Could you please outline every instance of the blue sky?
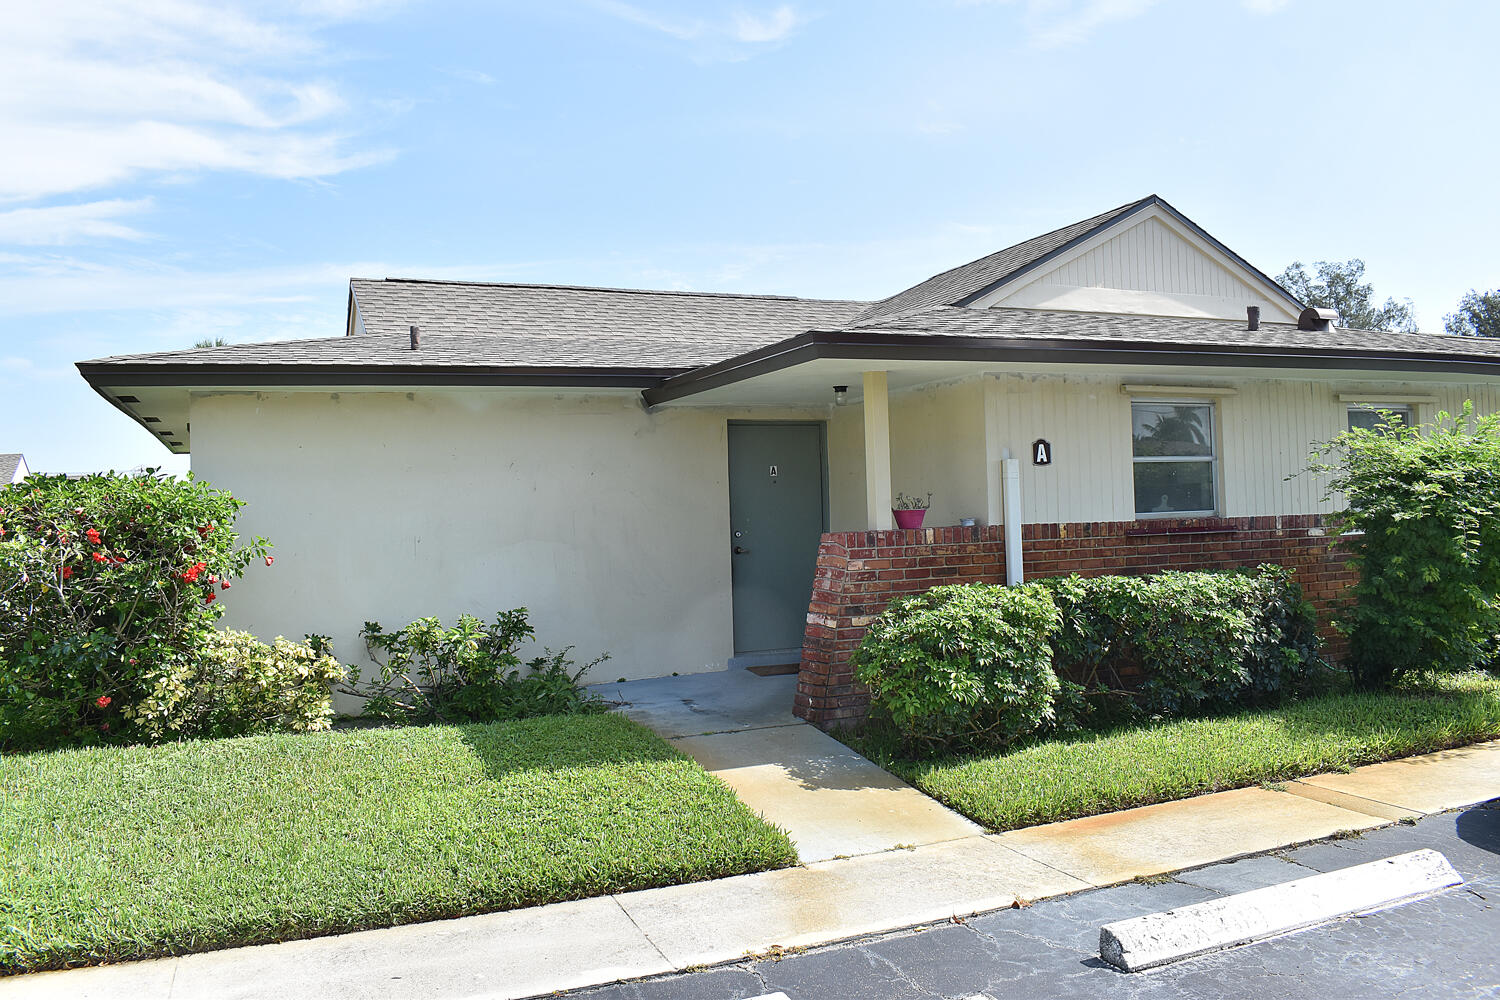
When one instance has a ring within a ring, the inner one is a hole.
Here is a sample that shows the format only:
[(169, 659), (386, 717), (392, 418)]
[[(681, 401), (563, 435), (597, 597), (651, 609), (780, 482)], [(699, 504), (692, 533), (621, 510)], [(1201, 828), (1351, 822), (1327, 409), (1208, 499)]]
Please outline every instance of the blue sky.
[(877, 298), (1032, 235), (1156, 191), (1268, 273), (1294, 260), (1364, 258), (1378, 293), (1412, 298), (1424, 329), (1437, 330), (1464, 290), (1500, 286), (1500, 202), (1495, 196), (1498, 4), (1290, 0), (938, 0), (905, 2), (545, 0), (461, 4), (324, 0), (210, 6), (191, 0), (19, 0), (0, 51), (0, 452), (23, 450), (36, 470), (72, 471), (151, 464), (185, 467), (86, 387), (71, 363), (108, 354), (186, 347), (204, 336), (239, 342), (342, 334), (348, 277), (424, 276)]

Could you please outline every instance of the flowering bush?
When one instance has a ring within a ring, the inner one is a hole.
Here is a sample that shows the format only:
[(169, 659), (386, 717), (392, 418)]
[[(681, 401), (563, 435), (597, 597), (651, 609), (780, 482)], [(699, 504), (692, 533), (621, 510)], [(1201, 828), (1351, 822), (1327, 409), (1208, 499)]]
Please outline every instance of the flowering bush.
[(159, 678), (177, 675), (192, 664), (211, 637), (222, 607), (217, 601), (253, 560), (271, 561), (264, 538), (241, 539), (232, 528), (243, 502), (202, 482), (153, 475), (118, 475), (110, 473), (79, 478), (36, 475), (0, 491), (0, 748), (7, 749), (153, 736), (138, 707), (151, 695)]
[(278, 636), (270, 646), (242, 631), (212, 632), (194, 658), (174, 661), (169, 670), (148, 678), (150, 690), (145, 698), (122, 713), (143, 733), (152, 738), (192, 736), (223, 737), (273, 731), (311, 731), (329, 728), (333, 714), (332, 685), (344, 678), (344, 666), (312, 644), (295, 643)]

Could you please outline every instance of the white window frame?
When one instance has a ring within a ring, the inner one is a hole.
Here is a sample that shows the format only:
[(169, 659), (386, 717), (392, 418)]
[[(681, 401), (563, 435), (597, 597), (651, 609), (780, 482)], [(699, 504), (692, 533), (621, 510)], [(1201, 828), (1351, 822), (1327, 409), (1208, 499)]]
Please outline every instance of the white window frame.
[[(1176, 398), (1132, 396), (1130, 400), (1130, 441), (1132, 468), (1131, 494), (1133, 508), (1135, 492), (1134, 476), (1136, 463), (1205, 463), (1209, 465), (1214, 507), (1208, 510), (1158, 512), (1135, 510), (1135, 519), (1159, 519), (1209, 517), (1217, 517), (1222, 503), (1220, 477), (1220, 464), (1217, 404), (1213, 398)], [(1210, 448), (1210, 456), (1135, 456), (1134, 451), (1134, 407), (1136, 403), (1149, 404), (1205, 406), (1209, 412), (1208, 440)]]

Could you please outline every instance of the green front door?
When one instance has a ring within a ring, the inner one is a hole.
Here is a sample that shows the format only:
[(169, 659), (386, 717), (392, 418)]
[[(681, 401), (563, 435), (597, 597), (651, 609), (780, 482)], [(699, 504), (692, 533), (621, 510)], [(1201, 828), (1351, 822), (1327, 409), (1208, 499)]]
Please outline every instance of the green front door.
[(775, 423), (730, 423), (728, 437), (734, 633), (735, 654), (801, 647), (821, 532), (825, 524), (825, 482), (822, 425), (816, 424)]

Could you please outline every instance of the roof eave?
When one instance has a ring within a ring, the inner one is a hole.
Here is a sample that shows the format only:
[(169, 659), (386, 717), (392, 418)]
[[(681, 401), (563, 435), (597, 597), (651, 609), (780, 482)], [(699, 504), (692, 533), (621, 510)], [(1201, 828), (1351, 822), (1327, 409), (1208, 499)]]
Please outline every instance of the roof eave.
[(1126, 365), (1150, 363), (1197, 367), (1227, 366), (1274, 369), (1318, 367), (1340, 370), (1385, 370), (1500, 375), (1500, 356), (1491, 359), (1467, 355), (1418, 354), (1414, 352), (1305, 347), (1269, 347), (1258, 345), (1198, 345), (1169, 342), (1073, 339), (968, 337), (814, 331), (769, 347), (671, 378), (641, 392), (646, 405), (654, 406), (818, 359), (952, 361)]
[(566, 366), (353, 365), (315, 364), (290, 365), (177, 363), (79, 362), (76, 367), (95, 389), (103, 385), (168, 386), (191, 388), (199, 386), (294, 387), (333, 385), (358, 386), (466, 386), (470, 385), (646, 388), (691, 370), (682, 367), (662, 368), (637, 368)]

